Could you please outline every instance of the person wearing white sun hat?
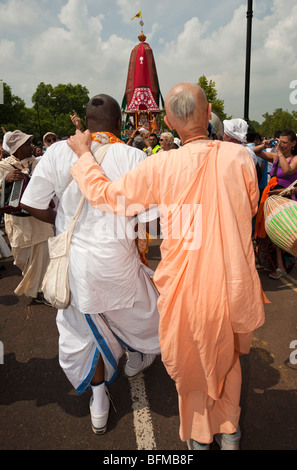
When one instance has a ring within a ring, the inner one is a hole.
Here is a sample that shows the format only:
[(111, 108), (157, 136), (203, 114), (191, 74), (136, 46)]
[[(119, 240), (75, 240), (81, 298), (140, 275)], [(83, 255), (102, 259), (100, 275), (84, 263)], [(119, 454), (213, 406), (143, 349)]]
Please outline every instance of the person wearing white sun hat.
[[(46, 223), (36, 219), (25, 212), (21, 212), (17, 214), (4, 214), (5, 229), (10, 243), (12, 254), (14, 258), (14, 264), (19, 267), (22, 272), (22, 280), (15, 290), (16, 295), (23, 295), (34, 298), (37, 302), (48, 304), (41, 291), (41, 284), (49, 259), (47, 244), (48, 238), (54, 235), (53, 227)], [(5, 143), (10, 150), (10, 157), (0, 162), (0, 185), (3, 178), (5, 178), (5, 184), (25, 179), (31, 176), (36, 168), (37, 162), (35, 158), (32, 154), (33, 151), (32, 142), (34, 136), (26, 134), (19, 130), (17, 130), (8, 135)]]

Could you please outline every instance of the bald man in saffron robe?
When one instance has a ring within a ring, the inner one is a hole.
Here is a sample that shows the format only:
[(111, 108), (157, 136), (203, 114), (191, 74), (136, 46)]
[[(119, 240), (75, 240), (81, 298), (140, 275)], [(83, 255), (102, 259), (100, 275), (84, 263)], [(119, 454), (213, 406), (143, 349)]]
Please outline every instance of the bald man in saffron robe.
[(166, 122), (170, 129), (176, 129), (183, 143), (182, 147), (151, 156), (118, 181), (109, 182), (90, 152), (90, 133), (77, 131), (67, 142), (79, 157), (71, 172), (84, 195), (94, 207), (106, 207), (121, 215), (132, 216), (140, 203), (143, 209), (157, 204), (161, 215), (160, 219), (163, 236), (161, 247), (161, 260), (153, 278), (160, 294), (158, 305), (160, 317), (159, 336), (163, 363), (176, 385), (179, 401), (180, 425), (180, 439), (188, 442), (188, 448), (194, 450), (208, 450), (215, 437), (222, 449), (239, 449), (240, 431), (239, 423), (240, 415), (241, 372), (239, 355), (249, 353), (253, 332), (264, 323), (264, 296), (256, 269), (251, 237), (252, 219), (256, 212), (259, 194), (255, 166), (250, 155), (244, 147), (227, 142), (209, 140), (207, 131), (211, 108), (202, 89), (195, 84), (181, 83), (171, 89), (165, 100)]

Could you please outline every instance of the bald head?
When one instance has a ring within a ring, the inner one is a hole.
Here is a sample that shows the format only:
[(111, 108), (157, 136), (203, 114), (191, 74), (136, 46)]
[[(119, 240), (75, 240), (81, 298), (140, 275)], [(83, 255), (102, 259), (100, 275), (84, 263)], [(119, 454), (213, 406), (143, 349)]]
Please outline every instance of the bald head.
[(207, 131), (210, 115), (210, 108), (204, 92), (200, 86), (190, 83), (183, 82), (176, 85), (170, 90), (165, 99), (165, 107), (167, 115), (168, 125), (177, 131), (183, 141), (197, 135), (203, 134), (208, 135)]
[(100, 94), (93, 97), (89, 102), (87, 106), (86, 119), (86, 124), (88, 129), (92, 132), (104, 131), (111, 132), (116, 135), (120, 137), (121, 129), (121, 110), (119, 105), (115, 99), (108, 95)]

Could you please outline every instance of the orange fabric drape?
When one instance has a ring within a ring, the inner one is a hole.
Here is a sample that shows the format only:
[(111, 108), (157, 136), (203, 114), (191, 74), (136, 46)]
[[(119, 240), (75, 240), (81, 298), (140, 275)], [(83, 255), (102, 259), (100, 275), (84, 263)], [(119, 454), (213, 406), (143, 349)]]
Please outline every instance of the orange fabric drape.
[(264, 204), (267, 199), (269, 196), (269, 191), (270, 191), (278, 184), (277, 177), (276, 178), (275, 176), (270, 179), (268, 184), (264, 190), (262, 194), (262, 195), (259, 207), (257, 214), (255, 225), (255, 234), (254, 239), (261, 238), (266, 238), (265, 222), (264, 211)]
[(95, 141), (99, 143), (102, 143), (100, 138), (100, 134), (103, 134), (109, 138), (109, 143), (123, 143), (123, 141), (115, 136), (115, 135), (109, 132), (100, 131), (99, 133), (95, 132), (96, 133), (92, 133), (92, 141)]

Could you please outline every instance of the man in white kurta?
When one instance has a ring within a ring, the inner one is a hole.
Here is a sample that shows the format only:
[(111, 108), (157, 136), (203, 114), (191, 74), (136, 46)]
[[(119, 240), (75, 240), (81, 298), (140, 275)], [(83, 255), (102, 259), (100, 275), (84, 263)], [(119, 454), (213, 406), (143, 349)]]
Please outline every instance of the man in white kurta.
[[(70, 306), (66, 309), (58, 311), (57, 322), (60, 335), (59, 346), (60, 364), (78, 393), (82, 393), (90, 384), (100, 356), (104, 360), (105, 383), (109, 384), (116, 378), (118, 361), (123, 353), (123, 345), (149, 356), (159, 354), (158, 325), (159, 317), (156, 305), (158, 294), (151, 280), (153, 273), (142, 263), (136, 246), (134, 226), (136, 220), (104, 213), (94, 208), (85, 200), (71, 242), (69, 277), (71, 296)], [(39, 210), (46, 210), (52, 197), (56, 195), (59, 200), (55, 224), (57, 235), (68, 229), (81, 198), (81, 193), (75, 181), (71, 179), (70, 169), (77, 160), (77, 156), (72, 152), (64, 140), (51, 146), (38, 164), (35, 173), (22, 198), (22, 203)], [(144, 152), (116, 141), (108, 149), (101, 165), (110, 180), (118, 179), (147, 157)], [(93, 142), (93, 148), (99, 145)]]

